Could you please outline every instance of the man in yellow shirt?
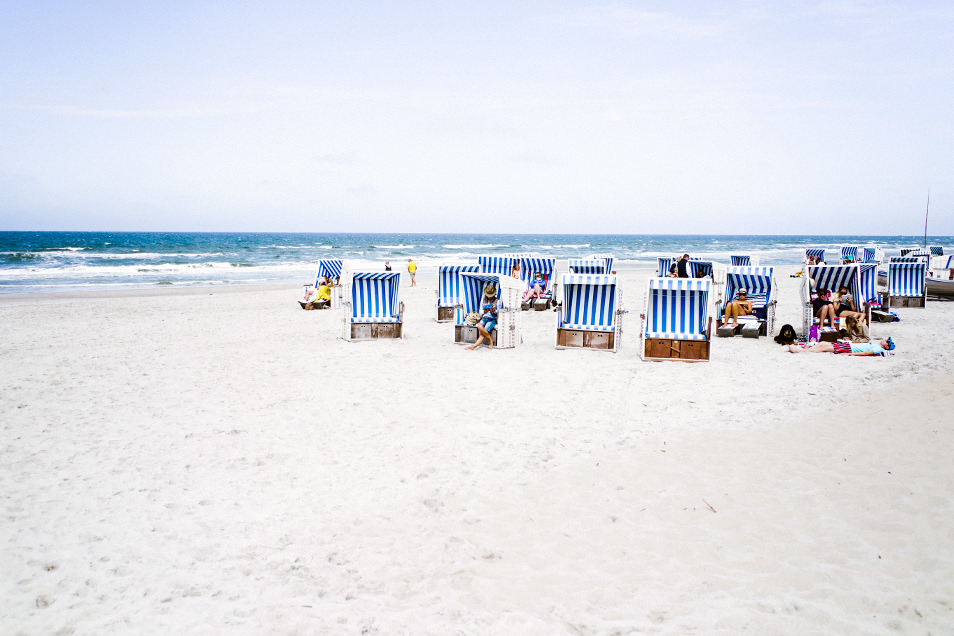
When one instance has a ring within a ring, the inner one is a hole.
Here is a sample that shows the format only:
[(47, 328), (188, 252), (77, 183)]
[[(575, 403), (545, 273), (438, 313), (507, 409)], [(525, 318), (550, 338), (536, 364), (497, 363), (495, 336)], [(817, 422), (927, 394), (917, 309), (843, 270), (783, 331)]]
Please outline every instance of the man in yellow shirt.
[(411, 280), (411, 287), (416, 286), (416, 281), (415, 277), (417, 269), (417, 265), (414, 263), (412, 259), (408, 259), (408, 270)]

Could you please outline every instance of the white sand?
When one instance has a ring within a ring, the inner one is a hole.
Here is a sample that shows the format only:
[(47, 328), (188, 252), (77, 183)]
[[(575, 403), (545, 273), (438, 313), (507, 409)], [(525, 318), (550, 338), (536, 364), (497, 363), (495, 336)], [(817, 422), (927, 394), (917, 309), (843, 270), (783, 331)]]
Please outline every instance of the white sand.
[[(872, 335), (895, 337), (899, 355), (887, 359), (787, 353), (769, 340), (714, 340), (711, 363), (641, 362), (638, 332), (647, 272), (623, 272), (625, 335), (621, 353), (553, 350), (554, 313), (523, 313), (524, 343), (515, 350), (467, 350), (452, 343), (452, 326), (432, 322), (435, 277), (422, 272), (418, 288), (404, 288), (406, 341), (344, 343), (338, 312), (302, 312), (294, 301), (301, 288), (192, 291), (187, 294), (0, 298), (0, 633), (5, 634), (811, 634), (954, 634), (954, 510), (952, 396), (954, 302), (901, 311), (902, 323), (872, 325)], [(784, 271), (779, 320), (799, 325), (796, 284)]]

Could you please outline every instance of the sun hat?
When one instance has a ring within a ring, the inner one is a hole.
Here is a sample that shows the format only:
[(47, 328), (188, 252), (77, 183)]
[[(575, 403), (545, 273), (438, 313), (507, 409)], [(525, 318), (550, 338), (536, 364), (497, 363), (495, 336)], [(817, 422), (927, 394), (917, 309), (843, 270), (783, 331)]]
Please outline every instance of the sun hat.
[(743, 295), (747, 295), (747, 289), (743, 287), (739, 289), (737, 293)]
[(497, 292), (495, 286), (489, 283), (484, 289), (484, 294), (489, 297), (495, 297)]

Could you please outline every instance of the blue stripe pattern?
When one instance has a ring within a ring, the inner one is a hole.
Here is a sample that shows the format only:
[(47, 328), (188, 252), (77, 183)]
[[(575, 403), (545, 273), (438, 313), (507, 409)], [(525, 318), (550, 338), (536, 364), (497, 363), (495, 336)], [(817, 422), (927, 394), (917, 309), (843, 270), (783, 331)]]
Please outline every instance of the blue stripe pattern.
[(461, 272), (478, 272), (478, 265), (466, 265), (464, 266), (440, 266), (438, 270), (438, 307), (452, 307), (459, 304), (461, 286), (460, 275)]
[(860, 303), (866, 302), (874, 306), (880, 306), (880, 297), (877, 291), (877, 270), (878, 264), (873, 262), (859, 264), (859, 273), (860, 279), (859, 283), (860, 295), (856, 297), (856, 308), (861, 309)]
[(920, 297), (925, 295), (926, 271), (926, 264), (922, 262), (914, 263), (903, 263), (889, 262), (887, 291), (889, 296), (908, 297)]
[(713, 275), (713, 262), (700, 260), (691, 258), (689, 264), (691, 271), (691, 276), (694, 278), (702, 278)]
[(707, 340), (705, 331), (708, 321), (708, 309), (711, 280), (705, 279), (650, 278), (649, 283), (649, 291), (645, 324), (645, 337), (684, 340)]
[(945, 269), (950, 269), (954, 268), (954, 255), (951, 256), (950, 255), (944, 268)]
[(562, 328), (595, 331), (611, 332), (616, 328), (617, 277), (613, 275), (566, 274), (561, 277), (562, 311), (561, 316)]
[(343, 260), (324, 259), (318, 261), (318, 266), (316, 274), (316, 286), (318, 285), (317, 281), (322, 277), (340, 278), (342, 272)]
[(533, 258), (525, 257), (520, 259), (521, 269), (521, 276), (525, 284), (525, 288), (529, 289), (536, 273), (541, 273), (544, 277), (546, 284), (545, 292), (549, 294), (552, 290), (556, 260), (555, 258)]
[(481, 273), (489, 274), (510, 275), (512, 271), (515, 258), (511, 257), (482, 256), (478, 258)]
[(841, 286), (845, 286), (856, 302), (856, 308), (862, 295), (860, 284), (860, 270), (858, 264), (848, 264), (850, 265), (808, 266), (808, 277), (813, 280), (815, 290), (823, 289), (836, 292)]
[(605, 266), (605, 261), (588, 259), (570, 259), (568, 263), (568, 269), (571, 274), (607, 274)]
[(614, 255), (608, 254), (598, 254), (587, 257), (587, 260), (603, 260), (605, 265), (604, 270), (604, 274), (611, 274), (614, 260)]
[(662, 277), (668, 276), (670, 268), (675, 260), (671, 257), (657, 257), (657, 276)]
[(455, 314), (455, 324), (460, 325), (466, 324), (464, 319), (468, 313), (475, 312), (481, 313), (481, 304), (486, 286), (490, 284), (494, 285), (497, 299), (501, 297), (500, 275), (494, 274), (463, 272), (459, 275), (461, 279), (461, 297), (463, 309)]
[(932, 256), (943, 256), (943, 246), (929, 246), (929, 250)]
[(857, 261), (858, 255), (858, 246), (841, 246), (841, 259), (850, 258), (853, 262)]
[(730, 255), (730, 265), (736, 267), (747, 267), (751, 266), (751, 255)]
[(865, 247), (862, 251), (862, 256), (859, 262), (866, 263), (874, 263), (876, 256), (876, 249), (874, 248)]
[[(726, 271), (725, 303), (733, 300), (739, 288), (746, 288), (749, 298), (754, 304), (766, 304), (772, 301), (774, 268), (769, 266), (761, 267), (728, 267)], [(758, 297), (764, 295), (764, 303)]]
[(806, 263), (809, 258), (814, 257), (821, 262), (825, 262), (825, 249), (821, 248), (807, 248), (805, 251), (805, 257)]
[(400, 321), (399, 306), (400, 273), (394, 272), (384, 273), (357, 273), (353, 274), (352, 294), (352, 308), (351, 323), (396, 323)]

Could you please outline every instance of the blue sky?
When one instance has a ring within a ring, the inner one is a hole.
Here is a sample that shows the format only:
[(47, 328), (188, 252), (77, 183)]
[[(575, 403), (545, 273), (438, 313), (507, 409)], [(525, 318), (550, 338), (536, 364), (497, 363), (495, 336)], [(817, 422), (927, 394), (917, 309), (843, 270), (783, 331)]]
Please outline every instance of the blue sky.
[(954, 3), (949, 2), (540, 2), (24, 2), (0, 4), (0, 229), (306, 231), (920, 234), (929, 189), (932, 234), (954, 235)]

